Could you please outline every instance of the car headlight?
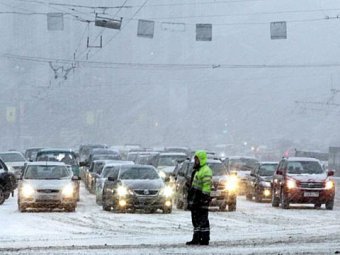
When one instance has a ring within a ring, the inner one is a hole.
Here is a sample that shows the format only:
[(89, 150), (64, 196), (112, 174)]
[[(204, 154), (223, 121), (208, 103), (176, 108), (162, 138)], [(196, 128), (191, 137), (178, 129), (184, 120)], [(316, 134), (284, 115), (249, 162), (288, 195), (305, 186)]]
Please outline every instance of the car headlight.
[(227, 180), (225, 185), (225, 189), (229, 191), (236, 191), (238, 188), (238, 180), (237, 176), (229, 176)]
[(174, 192), (172, 188), (168, 186), (166, 186), (162, 191), (162, 195), (166, 197), (167, 198), (171, 197), (172, 196)]
[(73, 197), (74, 192), (74, 188), (73, 185), (70, 184), (66, 186), (62, 189), (62, 194), (63, 196), (68, 198)]
[(119, 186), (116, 191), (117, 191), (118, 196), (126, 196), (128, 193), (128, 189), (124, 186)]
[(290, 189), (294, 189), (298, 186), (297, 185), (295, 180), (288, 180), (286, 184), (287, 188)]
[(167, 178), (166, 177), (166, 173), (162, 171), (159, 171), (159, 176), (163, 179)]
[(262, 187), (266, 188), (270, 188), (271, 187), (270, 183), (265, 181), (261, 181), (260, 184)]
[(265, 189), (263, 192), (263, 194), (265, 197), (269, 197), (271, 195), (271, 191), (269, 189)]
[(35, 191), (32, 186), (28, 184), (24, 184), (21, 189), (21, 193), (24, 197), (29, 198), (27, 197), (32, 197), (35, 192)]
[(332, 181), (327, 181), (326, 180), (325, 189), (329, 190), (334, 188), (334, 182)]

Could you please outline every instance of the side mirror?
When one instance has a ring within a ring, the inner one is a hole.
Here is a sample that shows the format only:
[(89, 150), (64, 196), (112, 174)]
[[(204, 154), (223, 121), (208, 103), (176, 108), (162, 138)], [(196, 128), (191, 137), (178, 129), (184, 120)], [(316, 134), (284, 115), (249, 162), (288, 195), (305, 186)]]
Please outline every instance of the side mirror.
[(82, 179), (78, 176), (72, 176), (72, 181), (78, 181)]
[(276, 175), (283, 175), (283, 171), (281, 170), (277, 170), (276, 173)]
[(114, 182), (115, 181), (114, 177), (110, 176), (109, 178), (108, 176), (108, 181)]
[(332, 170), (328, 170), (327, 175), (328, 176), (334, 176), (334, 171)]

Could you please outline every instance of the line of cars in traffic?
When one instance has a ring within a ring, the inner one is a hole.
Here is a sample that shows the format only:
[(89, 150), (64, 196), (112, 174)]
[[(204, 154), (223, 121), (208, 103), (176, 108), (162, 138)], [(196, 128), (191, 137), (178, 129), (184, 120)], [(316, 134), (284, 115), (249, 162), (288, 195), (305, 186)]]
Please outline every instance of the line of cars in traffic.
[[(50, 149), (36, 148), (28, 150), (29, 161), (24, 158), (20, 158), (19, 152), (8, 152), (0, 153), (0, 158), (5, 160), (2, 168), (0, 160), (0, 203), (4, 201), (18, 185), (18, 209), (22, 212), (30, 209), (46, 207), (63, 209), (67, 211), (75, 211), (79, 198), (80, 178), (84, 181), (85, 186), (90, 193), (95, 194), (96, 203), (106, 211), (112, 210), (118, 212), (133, 212), (140, 209), (149, 212), (160, 210), (164, 213), (171, 213), (173, 205), (180, 209), (187, 210), (187, 196), (192, 170), (193, 163), (192, 152), (186, 148), (168, 148), (164, 150), (151, 150), (133, 146), (125, 151), (113, 150), (104, 145), (90, 145), (81, 145), (78, 153), (69, 149)], [(222, 159), (216, 158), (214, 154), (209, 152), (207, 164), (213, 169), (213, 181), (210, 206), (222, 211), (235, 211), (237, 204), (237, 196), (245, 195), (246, 199), (258, 202), (266, 201), (271, 202), (273, 207), (280, 206), (286, 210), (293, 203), (309, 203), (318, 208), (324, 203), (327, 210), (332, 210), (334, 206), (335, 184), (333, 177), (334, 173), (323, 168), (319, 161), (315, 159), (298, 157), (284, 158), (279, 162), (258, 162), (254, 157), (229, 157)], [(2, 179), (13, 180), (7, 185)]]

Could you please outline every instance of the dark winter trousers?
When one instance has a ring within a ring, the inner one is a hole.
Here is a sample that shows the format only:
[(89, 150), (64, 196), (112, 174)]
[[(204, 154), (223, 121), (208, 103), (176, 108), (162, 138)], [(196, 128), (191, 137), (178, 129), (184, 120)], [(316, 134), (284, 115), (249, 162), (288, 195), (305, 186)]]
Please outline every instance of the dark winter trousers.
[(194, 236), (199, 237), (200, 242), (209, 242), (210, 238), (210, 225), (208, 217), (208, 209), (206, 208), (192, 208), (191, 213), (192, 222), (194, 229)]

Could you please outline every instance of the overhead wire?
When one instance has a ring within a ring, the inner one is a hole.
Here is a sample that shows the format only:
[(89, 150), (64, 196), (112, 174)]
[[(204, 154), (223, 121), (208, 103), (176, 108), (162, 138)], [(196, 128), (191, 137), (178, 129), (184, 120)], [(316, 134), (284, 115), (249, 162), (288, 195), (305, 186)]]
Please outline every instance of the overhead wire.
[[(288, 64), (217, 64), (186, 64), (174, 63), (170, 64), (154, 63), (144, 63), (122, 62), (114, 62), (96, 61), (92, 61), (78, 60), (77, 63), (82, 64), (87, 67), (102, 68), (111, 68), (115, 69), (120, 68), (146, 68), (151, 69), (155, 68), (166, 69), (181, 69), (185, 68), (190, 69), (252, 69), (270, 69), (313, 68), (325, 68), (340, 67), (340, 63), (322, 63)], [(40, 57), (36, 57), (20, 55), (10, 54), (4, 54), (0, 56), (11, 59), (17, 59), (41, 63), (44, 63), (52, 61), (59, 63), (69, 64), (75, 61), (72, 59), (56, 59)]]

